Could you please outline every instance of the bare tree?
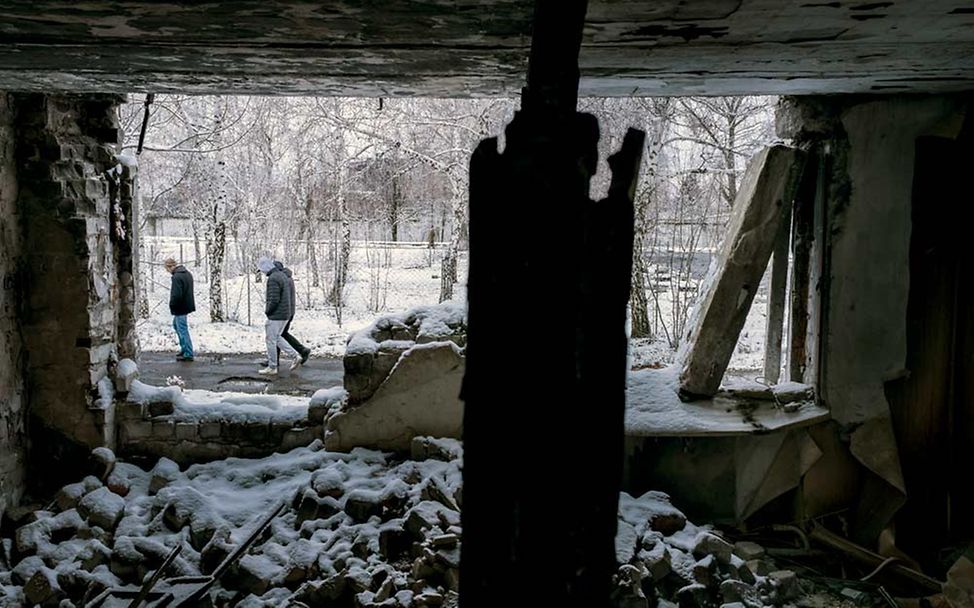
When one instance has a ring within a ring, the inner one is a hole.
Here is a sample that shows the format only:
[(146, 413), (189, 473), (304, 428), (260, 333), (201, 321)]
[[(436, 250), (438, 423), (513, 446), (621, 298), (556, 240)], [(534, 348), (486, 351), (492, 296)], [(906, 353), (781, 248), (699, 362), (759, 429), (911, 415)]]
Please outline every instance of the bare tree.
[(709, 170), (722, 176), (720, 194), (727, 207), (732, 207), (737, 194), (738, 182), (746, 161), (756, 150), (756, 145), (769, 139), (771, 99), (766, 97), (692, 97), (681, 99), (679, 103), (684, 115), (679, 124), (688, 131), (683, 140), (698, 144), (704, 148), (703, 156), (708, 159)]
[(641, 110), (640, 115), (646, 117), (640, 126), (647, 133), (645, 158), (642, 175), (639, 181), (640, 186), (635, 199), (635, 214), (632, 288), (630, 300), (631, 322), (631, 333), (634, 338), (652, 338), (650, 306), (646, 297), (648, 270), (646, 260), (646, 236), (650, 227), (649, 214), (659, 192), (661, 178), (660, 173), (664, 145), (671, 129), (673, 102), (671, 98), (640, 99)]
[[(281, 255), (297, 271), (306, 305), (332, 308), (337, 321), (344, 323), (346, 300), (354, 298), (359, 311), (385, 309), (390, 259), (376, 240), (428, 242), (422, 261), (424, 281), (434, 280), (432, 299), (454, 298), (462, 277), (467, 222), (468, 158), (475, 143), (496, 132), (515, 110), (515, 100), (292, 98), (204, 98), (161, 95), (156, 98), (140, 175), (147, 212), (181, 219), (200, 248), (192, 260), (205, 264), (212, 309), (228, 319), (237, 318), (236, 307), (250, 288), (233, 279), (251, 271), (258, 253)], [(581, 107), (598, 115), (603, 128), (602, 155), (617, 146), (627, 125), (638, 124), (648, 135), (636, 200), (636, 230), (630, 307), (633, 337), (662, 337), (672, 344), (678, 343), (701, 275), (699, 268), (719, 239), (748, 156), (769, 137), (770, 100), (761, 98), (580, 99)], [(122, 123), (135, 133), (141, 114), (141, 99), (123, 109)], [(593, 193), (604, 187), (608, 172), (601, 169), (592, 182)], [(127, 134), (126, 148), (136, 144)]]
[[(157, 186), (146, 210), (151, 211), (158, 205), (163, 204), (166, 196), (175, 196), (180, 207), (189, 208), (194, 239), (194, 265), (198, 266), (204, 256), (200, 246), (201, 232), (206, 247), (211, 321), (222, 321), (226, 318), (223, 293), (223, 268), (225, 259), (227, 232), (235, 211), (230, 194), (225, 155), (226, 151), (240, 142), (250, 130), (246, 122), (247, 106), (230, 102), (228, 98), (203, 98), (189, 99), (176, 96), (160, 96), (154, 106), (156, 118), (147, 130), (145, 150), (155, 153), (151, 156), (170, 171), (146, 171), (148, 175), (167, 175), (171, 181), (167, 186)], [(137, 144), (127, 131), (123, 148), (132, 148)], [(132, 120), (130, 112), (122, 118), (125, 125)], [(143, 222), (149, 214), (142, 213)]]

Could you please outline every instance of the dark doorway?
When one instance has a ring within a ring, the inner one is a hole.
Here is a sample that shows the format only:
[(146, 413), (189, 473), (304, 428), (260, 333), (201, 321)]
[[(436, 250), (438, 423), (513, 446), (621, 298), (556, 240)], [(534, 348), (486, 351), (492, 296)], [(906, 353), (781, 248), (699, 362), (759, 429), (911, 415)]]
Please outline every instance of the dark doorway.
[(908, 496), (897, 518), (899, 545), (932, 566), (939, 548), (972, 537), (970, 471), (974, 458), (974, 402), (974, 382), (970, 373), (974, 368), (974, 329), (972, 287), (974, 276), (971, 260), (968, 224), (963, 220), (969, 210), (972, 196), (966, 172), (974, 165), (970, 140), (927, 137), (917, 140), (914, 178), (910, 259), (910, 288), (907, 316), (907, 377), (887, 384), (887, 389)]

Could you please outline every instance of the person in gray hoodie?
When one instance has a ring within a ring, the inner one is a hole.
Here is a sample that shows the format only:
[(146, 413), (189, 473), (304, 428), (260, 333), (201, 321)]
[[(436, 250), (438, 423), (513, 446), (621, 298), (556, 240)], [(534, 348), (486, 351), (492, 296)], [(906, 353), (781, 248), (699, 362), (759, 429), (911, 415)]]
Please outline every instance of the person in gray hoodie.
[(265, 337), (268, 359), (268, 366), (257, 372), (266, 375), (274, 375), (278, 374), (279, 354), (278, 347), (294, 359), (291, 370), (300, 365), (300, 354), (281, 336), (292, 314), (292, 294), (289, 284), (288, 276), (279, 268), (275, 266), (273, 260), (267, 257), (262, 257), (258, 262), (258, 269), (267, 276), (266, 287), (265, 313), (267, 317), (265, 325)]
[(275, 267), (280, 270), (287, 276), (290, 295), (290, 316), (286, 325), (282, 333), (282, 338), (286, 341), (299, 353), (300, 357), (299, 362), (292, 364), (292, 369), (307, 362), (310, 355), (311, 350), (305, 346), (294, 336), (289, 331), (295, 315), (297, 302), (295, 285), (292, 271), (284, 266), (282, 262), (274, 260)]

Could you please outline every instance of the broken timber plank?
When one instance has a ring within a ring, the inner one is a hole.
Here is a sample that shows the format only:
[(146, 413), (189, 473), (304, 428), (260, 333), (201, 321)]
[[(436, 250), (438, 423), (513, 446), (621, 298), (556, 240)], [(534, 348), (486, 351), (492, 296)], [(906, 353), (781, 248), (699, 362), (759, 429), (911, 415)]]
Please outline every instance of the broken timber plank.
[(181, 552), (183, 547), (183, 544), (177, 544), (169, 554), (163, 563), (143, 585), (139, 591), (138, 595), (133, 599), (128, 608), (140, 608), (147, 597), (153, 589), (163, 573), (172, 563)]
[(792, 203), (803, 169), (805, 154), (800, 150), (782, 145), (775, 145), (761, 151), (750, 162), (735, 203), (732, 217), (720, 254), (720, 266), (709, 285), (687, 336), (688, 343), (680, 377), (680, 395), (683, 400), (712, 396), (717, 392), (776, 241), (784, 215), (783, 210)]
[[(512, 602), (511, 589), (517, 589), (515, 606), (608, 606), (617, 565), (615, 549), (619, 495), (623, 471), (626, 359), (625, 321), (632, 273), (633, 199), (645, 134), (630, 129), (620, 152), (608, 160), (613, 173), (608, 199), (595, 203), (589, 197), (590, 181), (598, 165), (599, 124), (594, 116), (576, 112), (579, 46), (584, 25), (585, 0), (537, 0), (529, 72), (521, 109), (506, 128), (506, 146), (499, 152), (496, 137), (482, 141), (471, 157), (467, 357), (461, 397), (464, 401), (464, 501), (461, 519), (464, 535), (460, 571), (460, 605), (464, 608), (492, 608)], [(498, 416), (492, 388), (511, 346), (510, 337), (529, 334), (536, 321), (523, 314), (522, 307), (551, 309), (550, 323), (559, 328), (536, 367), (515, 372), (520, 388), (505, 405), (512, 418)], [(551, 511), (550, 496), (575, 485), (583, 467), (600, 472), (586, 483), (585, 498)], [(586, 450), (577, 450), (578, 436), (586, 436)], [(504, 435), (505, 449), (496, 450), (496, 437)], [(509, 305), (515, 295), (519, 306)]]
[(815, 146), (810, 151), (793, 210), (792, 234), (791, 305), (789, 320), (789, 332), (788, 379), (797, 382), (808, 382), (805, 374), (808, 364), (808, 333), (810, 317), (810, 301), (811, 257), (812, 243), (815, 237), (814, 226), (814, 216), (816, 205), (816, 192), (819, 182), (821, 163), (819, 159), (821, 152), (820, 146)]
[(942, 589), (943, 582), (933, 578), (923, 573), (878, 554), (836, 534), (818, 523), (813, 523), (812, 528), (809, 534), (809, 539), (825, 546), (834, 551), (840, 552), (851, 559), (872, 568), (889, 562), (888, 571), (898, 577), (913, 584), (920, 588), (930, 592), (937, 592)]
[(249, 536), (229, 555), (224, 560), (211, 575), (202, 577), (181, 577), (167, 581), (173, 588), (182, 587), (181, 594), (173, 604), (172, 608), (196, 606), (213, 586), (227, 571), (234, 564), (246, 553), (270, 524), (284, 509), (287, 501), (278, 501), (274, 510), (266, 515), (251, 532)]
[(791, 205), (786, 203), (783, 211), (772, 259), (771, 285), (769, 291), (766, 322), (766, 333), (764, 367), (764, 381), (769, 384), (777, 384), (779, 380), (782, 360), (782, 343), (784, 323), (784, 315), (786, 302), (790, 236)]

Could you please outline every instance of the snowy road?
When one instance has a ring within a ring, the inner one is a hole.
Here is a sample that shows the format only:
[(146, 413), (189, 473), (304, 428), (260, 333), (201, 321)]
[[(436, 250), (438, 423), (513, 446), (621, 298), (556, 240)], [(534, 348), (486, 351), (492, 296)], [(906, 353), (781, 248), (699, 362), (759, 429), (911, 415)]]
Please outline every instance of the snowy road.
[(265, 357), (254, 354), (198, 354), (194, 362), (186, 363), (175, 361), (174, 354), (162, 352), (143, 352), (139, 362), (140, 379), (145, 383), (156, 386), (166, 386), (168, 377), (179, 376), (185, 383), (185, 388), (218, 391), (230, 391), (250, 393), (266, 393), (309, 396), (319, 389), (343, 385), (343, 365), (341, 359), (312, 357), (307, 364), (292, 373), (283, 368), (280, 376), (271, 380), (256, 373)]

